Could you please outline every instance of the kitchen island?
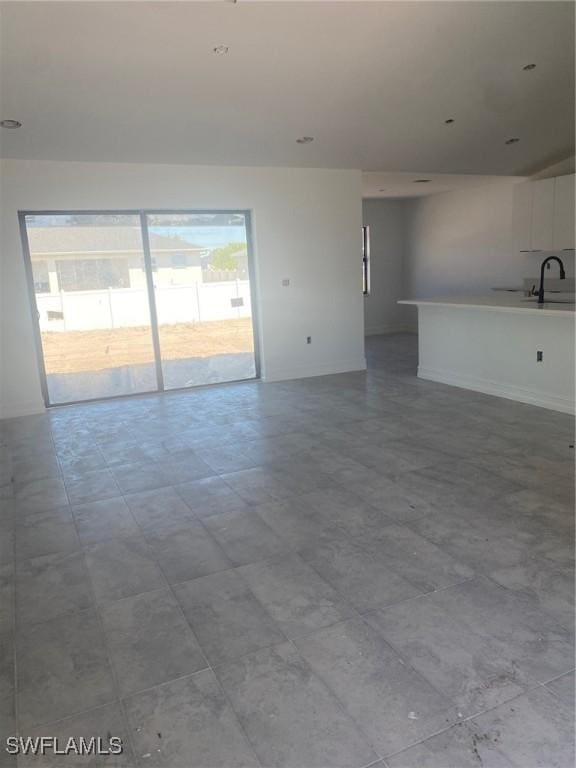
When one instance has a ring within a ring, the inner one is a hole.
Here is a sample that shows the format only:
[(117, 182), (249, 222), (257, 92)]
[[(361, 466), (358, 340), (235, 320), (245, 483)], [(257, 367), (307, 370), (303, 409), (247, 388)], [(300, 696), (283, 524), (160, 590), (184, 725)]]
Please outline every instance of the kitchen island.
[(568, 413), (575, 413), (575, 304), (549, 302), (537, 305), (536, 299), (514, 294), (501, 294), (497, 296), (402, 300), (401, 304), (415, 305), (418, 309), (419, 355), (418, 377), (427, 379)]

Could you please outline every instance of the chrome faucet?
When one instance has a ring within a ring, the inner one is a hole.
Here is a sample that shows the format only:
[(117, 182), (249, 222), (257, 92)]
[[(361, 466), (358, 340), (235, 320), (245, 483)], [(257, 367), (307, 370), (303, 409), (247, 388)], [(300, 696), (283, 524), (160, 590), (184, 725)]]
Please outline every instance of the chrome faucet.
[(557, 256), (553, 255), (546, 258), (541, 264), (540, 283), (538, 294), (538, 304), (544, 303), (544, 271), (549, 262), (553, 261), (557, 261), (559, 265), (560, 269), (560, 279), (565, 279), (566, 276), (564, 266), (562, 260)]

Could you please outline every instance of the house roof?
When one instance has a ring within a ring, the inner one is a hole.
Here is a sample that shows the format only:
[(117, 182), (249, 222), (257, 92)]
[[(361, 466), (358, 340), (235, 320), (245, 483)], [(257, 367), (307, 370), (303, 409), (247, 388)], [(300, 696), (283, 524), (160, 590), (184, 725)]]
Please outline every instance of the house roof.
[[(43, 256), (101, 254), (142, 253), (142, 243), (140, 226), (110, 226), (102, 227), (80, 226), (61, 226), (40, 227), (32, 226), (27, 229), (31, 258)], [(201, 253), (206, 251), (206, 247), (191, 244), (179, 238), (164, 236), (149, 232), (150, 246), (152, 252)]]

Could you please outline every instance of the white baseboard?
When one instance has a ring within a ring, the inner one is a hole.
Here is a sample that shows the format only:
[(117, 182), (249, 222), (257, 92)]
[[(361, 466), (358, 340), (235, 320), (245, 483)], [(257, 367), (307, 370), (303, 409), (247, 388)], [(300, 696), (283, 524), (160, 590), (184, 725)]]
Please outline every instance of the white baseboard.
[(263, 372), (262, 381), (267, 382), (271, 382), (336, 374), (364, 370), (367, 368), (365, 358), (361, 358), (357, 360), (351, 361), (336, 362), (322, 365), (300, 366), (296, 366), (289, 369), (270, 369)]
[(509, 384), (494, 381), (487, 379), (473, 377), (451, 371), (440, 370), (418, 366), (418, 377), (424, 379), (472, 390), (556, 411), (572, 414), (576, 412), (574, 400)]
[(35, 415), (45, 413), (46, 410), (44, 404), (35, 400), (33, 401), (21, 401), (10, 403), (0, 404), (0, 419), (2, 420), (24, 416)]
[(418, 333), (418, 327), (417, 323), (403, 323), (401, 324), (384, 324), (377, 326), (365, 327), (365, 336), (380, 335), (385, 335), (399, 333)]

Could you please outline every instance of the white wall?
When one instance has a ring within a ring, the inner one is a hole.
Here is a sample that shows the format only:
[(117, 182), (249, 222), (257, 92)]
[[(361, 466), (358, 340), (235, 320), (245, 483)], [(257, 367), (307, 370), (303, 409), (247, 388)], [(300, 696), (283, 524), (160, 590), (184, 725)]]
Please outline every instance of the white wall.
[[(1, 163), (1, 306), (2, 346), (0, 358), (0, 416), (5, 417), (41, 411), (42, 403), (17, 219), (17, 210), (116, 209), (143, 208), (223, 208), (252, 209), (262, 374), (268, 380), (332, 373), (365, 368), (363, 340), (363, 300), (360, 281), (361, 175), (359, 171), (303, 169), (41, 162), (10, 160)], [(289, 278), (291, 283), (287, 288), (281, 285), (282, 278)], [(306, 345), (306, 336), (312, 336), (312, 345)]]
[(521, 285), (525, 270), (525, 260), (522, 254), (513, 252), (512, 215), (514, 180), (503, 180), (471, 188), (429, 196), (410, 201), (407, 210), (407, 292), (412, 297), (425, 297), (459, 295), (480, 295), (490, 293), (492, 287), (500, 285)]
[(406, 217), (407, 201), (401, 200), (364, 199), (363, 204), (363, 224), (370, 227), (370, 250), (371, 284), (370, 295), (364, 298), (365, 331), (367, 335), (410, 330), (409, 320), (411, 315), (409, 308), (397, 304), (398, 300), (406, 298), (405, 277), (406, 241)]

